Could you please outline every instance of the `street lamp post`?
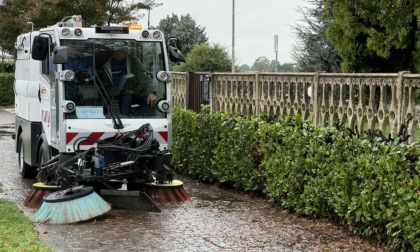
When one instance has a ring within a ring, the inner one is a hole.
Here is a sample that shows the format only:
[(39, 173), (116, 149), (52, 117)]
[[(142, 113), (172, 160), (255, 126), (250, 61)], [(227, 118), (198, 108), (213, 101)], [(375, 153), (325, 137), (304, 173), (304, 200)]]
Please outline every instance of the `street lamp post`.
[(145, 0), (144, 3), (148, 8), (148, 25), (147, 29), (151, 28), (150, 27), (150, 14), (151, 4), (151, 0)]
[(232, 73), (235, 73), (235, 0), (232, 0)]
[(275, 56), (276, 54), (275, 59), (275, 72), (279, 71), (278, 70), (277, 68), (278, 62), (277, 64), (278, 60), (278, 35), (275, 35), (274, 38), (274, 46)]
[(148, 30), (150, 27), (150, 7), (149, 5), (148, 12)]

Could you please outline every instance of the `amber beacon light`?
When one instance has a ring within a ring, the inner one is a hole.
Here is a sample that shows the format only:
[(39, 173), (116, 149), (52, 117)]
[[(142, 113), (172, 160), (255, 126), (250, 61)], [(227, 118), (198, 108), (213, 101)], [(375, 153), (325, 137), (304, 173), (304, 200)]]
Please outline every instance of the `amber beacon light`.
[(130, 26), (129, 26), (131, 30), (142, 30), (142, 25), (140, 24), (130, 24)]

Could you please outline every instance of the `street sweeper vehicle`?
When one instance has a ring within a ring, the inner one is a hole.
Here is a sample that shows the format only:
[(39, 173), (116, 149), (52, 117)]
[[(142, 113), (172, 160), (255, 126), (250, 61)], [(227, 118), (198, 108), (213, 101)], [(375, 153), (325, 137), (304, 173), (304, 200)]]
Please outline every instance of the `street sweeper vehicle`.
[[(15, 146), (18, 157), (19, 172), (22, 177), (38, 179), (33, 191), (26, 201), (28, 205), (33, 204), (39, 206), (39, 200), (55, 189), (60, 191), (58, 198), (63, 202), (89, 193), (83, 187), (91, 187), (102, 196), (115, 200), (129, 196), (146, 196), (156, 201), (183, 201), (189, 199), (180, 181), (173, 179), (171, 148), (172, 132), (171, 107), (171, 76), (168, 58), (175, 62), (184, 60), (181, 53), (179, 39), (172, 37), (166, 40), (161, 31), (142, 29), (142, 25), (118, 26), (101, 26), (83, 27), (81, 16), (68, 16), (53, 26), (19, 35), (16, 41), (16, 67), (14, 88), (15, 94)], [(126, 55), (116, 58), (121, 52)]]

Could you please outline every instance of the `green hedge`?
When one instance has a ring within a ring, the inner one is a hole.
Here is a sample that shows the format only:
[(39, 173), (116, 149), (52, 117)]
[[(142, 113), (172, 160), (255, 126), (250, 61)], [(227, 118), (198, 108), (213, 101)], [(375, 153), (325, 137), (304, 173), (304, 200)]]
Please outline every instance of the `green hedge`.
[(3, 63), (4, 64), (0, 63), (0, 74), (1, 72), (4, 73), (14, 73), (14, 63), (12, 62), (5, 62)]
[(261, 172), (255, 168), (255, 159), (250, 153), (255, 152), (258, 145), (258, 136), (255, 134), (257, 122), (249, 121), (239, 117), (232, 117), (219, 113), (212, 115), (209, 112), (209, 108), (205, 107), (201, 113), (197, 114), (191, 111), (185, 111), (178, 108), (174, 108), (173, 129), (174, 146), (172, 151), (178, 171), (184, 174), (188, 174), (204, 181), (229, 184), (241, 189), (250, 190), (260, 190), (263, 185)]
[(0, 73), (0, 105), (10, 105), (14, 104), (14, 95), (13, 86), (14, 78), (14, 74), (10, 73)]
[(310, 122), (303, 121), (298, 117), (275, 120), (264, 118), (244, 118), (217, 113), (212, 115), (206, 107), (200, 114), (175, 108), (173, 123), (173, 154), (179, 172), (207, 181), (228, 184), (240, 189), (265, 193), (271, 201), (280, 206), (304, 215), (319, 217), (331, 217), (356, 234), (379, 241), (394, 250), (420, 251), (420, 175), (419, 149), (415, 144), (407, 145), (398, 140), (384, 142), (365, 134), (353, 134), (349, 131), (333, 128), (314, 128)]

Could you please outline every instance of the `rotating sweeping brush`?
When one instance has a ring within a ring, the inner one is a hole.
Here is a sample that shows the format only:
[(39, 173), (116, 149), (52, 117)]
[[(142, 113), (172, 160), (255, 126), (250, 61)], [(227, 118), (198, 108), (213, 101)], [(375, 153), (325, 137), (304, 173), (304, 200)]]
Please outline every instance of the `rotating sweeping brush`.
[(33, 188), (26, 198), (25, 199), (23, 203), (24, 206), (28, 207), (37, 208), (41, 207), (41, 206), (44, 201), (44, 197), (48, 195), (53, 192), (58, 191), (60, 188), (58, 186), (52, 185), (48, 185), (41, 182), (40, 182), (33, 184)]
[(182, 202), (191, 201), (191, 198), (186, 191), (183, 186), (183, 182), (179, 180), (174, 180), (170, 183), (149, 183), (139, 186), (139, 190), (144, 192), (154, 201), (161, 204), (178, 203)]
[(38, 222), (52, 224), (68, 224), (88, 220), (104, 214), (112, 208), (96, 193), (92, 187), (87, 187), (79, 186), (72, 188), (52, 193), (45, 197), (44, 202), (32, 219), (34, 222)]

